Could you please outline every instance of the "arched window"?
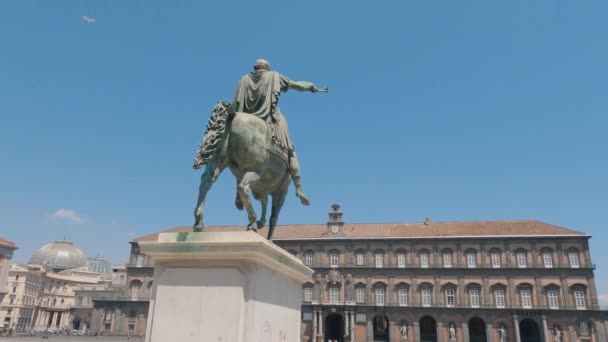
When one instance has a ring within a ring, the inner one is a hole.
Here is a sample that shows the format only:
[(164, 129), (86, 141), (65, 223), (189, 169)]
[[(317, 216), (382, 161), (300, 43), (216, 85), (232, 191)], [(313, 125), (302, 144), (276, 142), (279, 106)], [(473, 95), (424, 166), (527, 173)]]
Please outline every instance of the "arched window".
[(558, 309), (560, 308), (559, 297), (559, 286), (558, 286), (554, 284), (549, 285), (545, 287), (545, 292), (547, 296), (547, 300), (549, 308), (552, 309)]
[(375, 267), (378, 268), (383, 268), (384, 264), (384, 251), (382, 250), (376, 250), (375, 253)]
[(520, 298), (520, 303), (522, 308), (524, 308), (528, 309), (532, 308), (533, 304), (532, 292), (533, 286), (530, 284), (524, 283), (526, 284), (520, 284), (518, 287)]
[(409, 302), (408, 297), (409, 287), (406, 283), (402, 283), (397, 285), (397, 294), (398, 302), (399, 306), (408, 306)]
[(313, 284), (311, 283), (307, 283), (303, 285), (303, 301), (306, 302), (312, 302), (313, 292)]
[(527, 251), (524, 249), (519, 249), (515, 251), (516, 261), (517, 259), (517, 264), (518, 268), (527, 268)]
[(429, 266), (429, 251), (425, 249), (419, 251), (419, 255), (420, 265), (421, 268), (428, 268)]
[(130, 289), (131, 299), (133, 301), (138, 301), (142, 283), (138, 280), (133, 280), (130, 285)]
[(365, 298), (365, 284), (361, 283), (359, 283), (355, 285), (356, 298), (356, 302), (359, 303), (365, 303), (366, 299)]
[(468, 249), (465, 253), (466, 257), (467, 265), (468, 268), (476, 268), (477, 254), (476, 250), (472, 249)]
[(365, 263), (365, 252), (362, 250), (360, 249), (355, 252), (355, 262), (357, 266), (363, 266)]
[(568, 258), (570, 265), (571, 268), (579, 268), (580, 266), (579, 256), (579, 252), (577, 249), (573, 248), (572, 248), (568, 250)]
[(542, 250), (541, 248), (541, 253), (543, 261), (543, 264), (545, 268), (553, 268), (553, 251), (549, 248), (543, 248)]
[(339, 251), (337, 250), (332, 250), (329, 252), (330, 260), (330, 267), (334, 267), (334, 268), (339, 266)]
[(576, 284), (572, 286), (571, 285), (572, 294), (574, 298), (574, 300), (575, 306), (577, 310), (586, 310), (587, 307), (586, 294), (587, 287), (585, 285), (581, 284)]
[(433, 286), (429, 283), (421, 283), (419, 287), (421, 299), (421, 303), (423, 307), (428, 307), (432, 306), (432, 294)]
[(472, 283), (468, 284), (466, 289), (467, 289), (468, 296), (469, 306), (473, 308), (479, 308), (480, 306), (480, 301), (481, 285), (476, 283)]
[(340, 286), (337, 284), (333, 284), (329, 286), (329, 300), (330, 304), (338, 304), (340, 300)]
[(452, 266), (452, 250), (448, 249), (444, 249), (442, 252), (442, 254), (443, 264), (444, 268), (451, 268)]
[(490, 256), (492, 268), (500, 268), (501, 266), (501, 252), (499, 249), (495, 248), (490, 250)]
[(382, 283), (376, 283), (374, 286), (374, 293), (375, 305), (378, 306), (384, 306), (385, 304), (386, 285)]
[(314, 265), (313, 264), (313, 260), (314, 252), (310, 250), (308, 250), (304, 252), (304, 261), (305, 265), (310, 266)]
[(140, 254), (138, 254), (136, 258), (136, 266), (139, 267), (143, 267), (144, 261), (144, 255)]
[(445, 302), (446, 307), (455, 307), (456, 303), (456, 285), (454, 284), (448, 283), (443, 286), (443, 290), (444, 294)]
[(397, 264), (398, 268), (405, 268), (406, 266), (406, 254), (405, 250), (399, 249), (401, 250), (397, 250), (396, 255), (397, 260)]

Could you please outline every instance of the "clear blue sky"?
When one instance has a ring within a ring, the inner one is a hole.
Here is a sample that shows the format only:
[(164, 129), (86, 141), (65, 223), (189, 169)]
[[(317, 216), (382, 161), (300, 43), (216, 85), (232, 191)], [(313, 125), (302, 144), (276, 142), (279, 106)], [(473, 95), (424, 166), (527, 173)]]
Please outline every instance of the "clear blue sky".
[[(274, 68), (292, 78), (330, 87), (330, 94), (288, 93), (281, 98), (281, 108), (288, 119), (299, 154), (311, 207), (301, 207), (291, 191), (280, 221), (284, 223), (324, 223), (330, 203), (342, 204), (347, 222), (416, 222), (428, 215), (435, 221), (535, 219), (593, 234), (592, 249), (600, 292), (608, 293), (606, 234), (608, 191), (607, 179), (608, 35), (607, 1), (307, 1), (303, 2), (159, 1), (19, 1), (0, 1), (0, 234), (18, 243), (17, 261), (26, 261), (37, 247), (65, 236), (91, 254), (102, 254), (117, 262), (125, 262), (131, 238), (178, 225), (191, 225), (200, 171), (191, 170), (192, 159), (210, 111), (216, 101), (232, 98), (237, 79), (260, 57), (270, 60)], [(226, 172), (210, 193), (206, 221), (208, 225), (246, 224), (245, 214), (233, 208), (234, 178)], [(88, 24), (81, 15), (97, 20)]]

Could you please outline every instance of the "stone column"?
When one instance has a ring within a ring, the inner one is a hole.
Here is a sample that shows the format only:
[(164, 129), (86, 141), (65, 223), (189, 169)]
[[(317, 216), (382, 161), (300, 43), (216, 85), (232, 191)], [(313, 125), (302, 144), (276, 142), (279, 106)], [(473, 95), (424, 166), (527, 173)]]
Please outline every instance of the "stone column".
[(494, 342), (494, 332), (493, 325), (491, 324), (486, 324), (486, 328), (487, 342)]
[(567, 277), (563, 276), (561, 276), (561, 284), (562, 286), (561, 291), (563, 298), (563, 302), (568, 309), (569, 309), (573, 306), (572, 301), (570, 294), (570, 291), (567, 280)]
[[(440, 278), (439, 276), (435, 276), (434, 283), (434, 287), (435, 297), (432, 303), (437, 304), (434, 306), (442, 306), (444, 301), (441, 292), (441, 287)], [(442, 341), (437, 341), (440, 342)]]
[(410, 290), (411, 295), (409, 299), (410, 303), (410, 305), (414, 307), (418, 305), (419, 303), (418, 287), (417, 286), (416, 278), (413, 274), (410, 278), (411, 284), (411, 292)]
[(313, 313), (312, 334), (311, 332), (311, 334), (312, 342), (316, 342), (317, 338), (317, 331), (318, 323), (317, 325), (318, 319), (318, 311), (314, 310)]
[(465, 292), (464, 279), (462, 275), (458, 276), (458, 289), (460, 301), (460, 306), (465, 306), (466, 301)]
[(546, 298), (543, 294), (543, 289), (542, 285), (541, 278), (539, 278), (535, 277), (535, 284), (537, 295), (537, 305), (541, 306), (542, 307), (548, 306)]
[(438, 322), (437, 321), (436, 326), (437, 342), (444, 342), (444, 331), (443, 324), (442, 322)]
[(370, 314), (368, 314), (367, 326), (366, 327), (367, 341), (373, 341), (373, 322), (369, 318), (374, 319), (370, 317)]
[(548, 335), (547, 316), (541, 316), (542, 322), (542, 330), (543, 328), (542, 336), (544, 340), (544, 342), (550, 342), (550, 336)]
[(400, 335), (397, 333), (397, 329), (395, 329), (395, 327), (396, 325), (394, 321), (389, 321), (389, 342), (399, 342), (398, 337), (396, 336)]
[(467, 322), (463, 322), (462, 325), (462, 342), (469, 342), (470, 339), (469, 334), (468, 324)]
[(387, 296), (387, 300), (386, 305), (389, 306), (395, 305), (395, 294), (394, 277), (390, 276), (389, 277), (388, 281)]
[(508, 290), (509, 298), (508, 302), (510, 307), (515, 307), (516, 302), (515, 297), (515, 287), (514, 282), (512, 278), (508, 277)]
[(318, 336), (317, 340), (320, 341), (324, 341), (323, 321), (323, 310), (319, 311), (318, 327), (319, 327), (317, 336)]
[(349, 336), (350, 326), (350, 315), (348, 311), (347, 310), (344, 314), (344, 337)]
[(420, 333), (420, 328), (418, 320), (413, 322), (414, 332), (414, 342), (420, 342), (421, 338)]
[(513, 316), (515, 335), (515, 341), (517, 342), (521, 342), (521, 338), (519, 326), (518, 316), (516, 315)]
[(608, 342), (608, 336), (606, 333), (605, 326), (603, 322), (594, 320), (594, 325), (597, 332), (598, 338), (598, 342)]
[(588, 294), (590, 298), (589, 299), (591, 305), (591, 309), (599, 309), (599, 299), (597, 295), (597, 290), (595, 280), (596, 279), (592, 276), (587, 278), (588, 284), (588, 290), (589, 288)]
[(355, 342), (356, 338), (355, 337), (355, 315), (354, 311), (350, 311), (349, 313), (350, 317), (350, 333), (349, 331), (350, 340), (351, 342)]
[(570, 325), (568, 327), (569, 334), (569, 338), (570, 342), (577, 342), (577, 338), (576, 333), (574, 326)]
[(490, 291), (489, 278), (487, 277), (483, 277), (482, 279), (482, 283), (483, 289), (480, 290), (480, 297), (481, 295), (480, 302), (480, 307), (486, 307), (490, 305), (491, 303), (491, 296)]

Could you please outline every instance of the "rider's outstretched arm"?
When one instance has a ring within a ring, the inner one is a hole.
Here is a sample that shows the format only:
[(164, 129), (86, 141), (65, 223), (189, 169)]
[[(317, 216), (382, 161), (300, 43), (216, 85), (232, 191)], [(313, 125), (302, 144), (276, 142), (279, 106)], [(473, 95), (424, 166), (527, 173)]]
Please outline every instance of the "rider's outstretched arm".
[(309, 91), (314, 93), (318, 90), (316, 86), (313, 83), (304, 81), (291, 81), (290, 79), (289, 84), (289, 89), (294, 89), (300, 91)]

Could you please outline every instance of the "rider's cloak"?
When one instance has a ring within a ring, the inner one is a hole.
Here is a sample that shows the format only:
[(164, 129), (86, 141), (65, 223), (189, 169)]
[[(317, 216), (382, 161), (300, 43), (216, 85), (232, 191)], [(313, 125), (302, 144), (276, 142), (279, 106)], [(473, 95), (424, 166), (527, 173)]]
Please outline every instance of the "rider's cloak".
[(238, 84), (233, 104), (237, 112), (242, 112), (254, 115), (268, 122), (276, 122), (279, 117), (275, 115), (280, 94), (287, 91), (289, 86), (289, 79), (277, 72), (263, 69), (258, 69), (242, 77)]

